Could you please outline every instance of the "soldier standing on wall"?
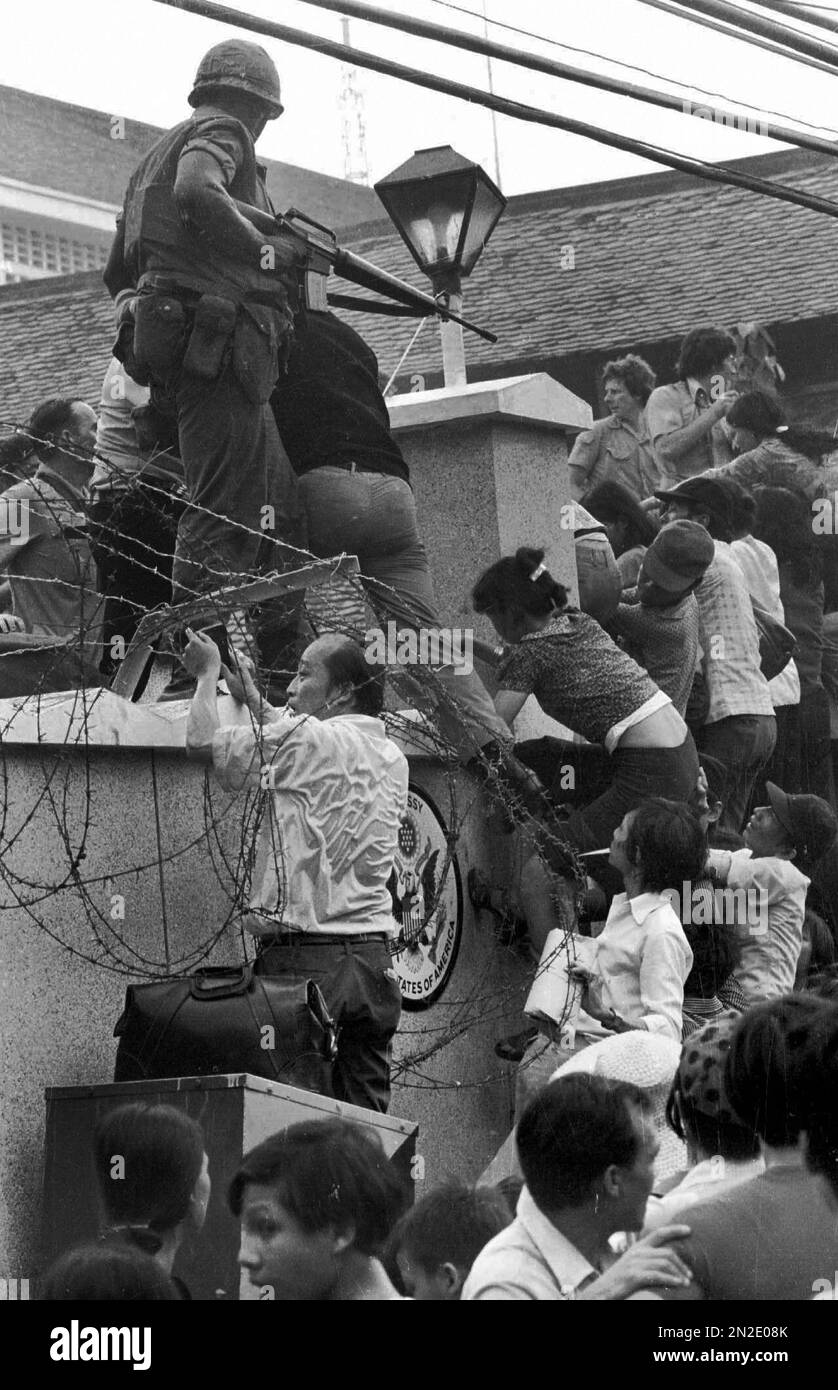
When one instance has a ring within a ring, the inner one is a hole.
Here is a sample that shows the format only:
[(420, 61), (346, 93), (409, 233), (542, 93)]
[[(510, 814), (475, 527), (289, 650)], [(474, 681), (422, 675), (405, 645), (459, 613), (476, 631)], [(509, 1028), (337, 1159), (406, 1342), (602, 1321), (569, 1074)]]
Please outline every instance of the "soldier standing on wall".
[[(280, 440), (268, 402), (289, 345), (297, 299), (299, 251), (289, 243), (256, 230), (236, 209), (237, 201), (274, 213), (253, 145), (268, 121), (282, 114), (278, 73), (268, 54), (258, 45), (233, 39), (214, 46), (201, 61), (189, 100), (195, 114), (162, 136), (143, 159), (130, 180), (104, 278), (111, 295), (123, 304), (116, 354), (134, 379), (151, 387), (153, 404), (175, 411), (188, 503), (179, 524), (173, 575), (174, 603), (268, 569), (294, 567), (301, 557), (286, 547), (306, 544), (293, 473)], [(289, 609), (273, 603), (263, 614), (258, 635), (263, 666), (287, 656)], [(226, 624), (234, 647), (246, 646), (243, 618), (237, 614)]]

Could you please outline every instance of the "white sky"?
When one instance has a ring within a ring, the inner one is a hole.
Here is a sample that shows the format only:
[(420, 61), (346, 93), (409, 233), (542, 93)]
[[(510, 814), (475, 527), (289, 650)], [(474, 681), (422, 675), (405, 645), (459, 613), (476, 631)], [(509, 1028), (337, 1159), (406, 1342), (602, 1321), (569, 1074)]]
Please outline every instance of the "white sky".
[[(238, 31), (150, 0), (24, 0), (6, 12), (0, 62), (0, 83), (167, 127), (189, 113), (185, 101), (198, 60), (206, 48)], [(782, 112), (795, 122), (810, 122), (829, 135), (838, 127), (835, 77), (661, 13), (635, 0), (485, 0), (490, 19), (529, 29), (538, 39), (494, 28), (489, 33), (497, 41), (654, 87), (675, 81), (721, 93), (727, 98)], [(492, 66), (496, 93), (703, 158), (720, 161), (768, 151), (777, 146), (759, 137), (498, 63)], [(358, 68), (358, 84), (363, 93), (368, 167), (371, 183), (393, 169), (418, 148), (447, 143), (494, 174), (491, 112)], [(266, 45), (280, 69), (286, 114), (268, 127), (258, 146), (261, 154), (340, 177), (345, 173), (339, 102), (342, 75), (340, 62), (252, 34), (241, 35)], [(641, 173), (654, 167), (650, 163), (579, 137), (497, 116), (501, 185), (510, 194)], [(487, 89), (486, 58), (351, 20), (351, 39), (354, 46)], [(341, 18), (296, 0), (231, 0), (230, 7), (340, 39)], [(436, 0), (378, 0), (383, 8), (482, 34), (481, 0), (457, 0), (474, 18)], [(551, 45), (548, 38), (602, 55), (574, 54)], [(614, 67), (614, 60), (648, 69), (654, 78)], [(838, 47), (838, 34), (817, 36)]]

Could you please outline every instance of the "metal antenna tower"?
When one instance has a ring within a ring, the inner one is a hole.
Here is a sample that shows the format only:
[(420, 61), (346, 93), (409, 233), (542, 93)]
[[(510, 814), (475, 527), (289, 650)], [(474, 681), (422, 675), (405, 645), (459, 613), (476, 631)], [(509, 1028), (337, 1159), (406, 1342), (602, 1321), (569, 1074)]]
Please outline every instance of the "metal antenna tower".
[[(348, 180), (369, 187), (369, 169), (367, 160), (363, 94), (359, 85), (357, 68), (353, 65), (341, 64), (341, 83), (339, 99), (344, 155), (344, 177)], [(341, 17), (342, 42), (349, 47), (350, 41), (349, 18)]]

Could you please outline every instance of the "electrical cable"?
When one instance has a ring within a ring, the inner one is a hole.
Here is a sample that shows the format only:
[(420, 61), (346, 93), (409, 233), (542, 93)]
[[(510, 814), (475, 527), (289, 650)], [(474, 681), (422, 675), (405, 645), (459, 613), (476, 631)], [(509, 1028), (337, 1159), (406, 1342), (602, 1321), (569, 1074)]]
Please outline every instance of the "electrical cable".
[(799, 6), (788, 3), (788, 0), (759, 0), (761, 8), (769, 10), (791, 18), (800, 20), (814, 27), (818, 27), (833, 32), (838, 32), (838, 17), (835, 10), (826, 12), (832, 17), (827, 18), (822, 14), (816, 14), (804, 5)]
[(299, 46), (451, 96), (481, 105), (517, 119), (562, 130), (623, 151), (710, 182), (740, 188), (838, 218), (838, 203), (727, 167), (721, 167), (693, 157), (680, 155), (657, 146), (513, 100), (489, 95), (480, 89), (428, 73), (334, 41), (235, 10), (208, 0), (154, 0), (161, 4)]
[[(834, 128), (813, 123), (772, 108), (762, 107), (731, 97), (727, 94), (698, 86), (614, 57), (563, 42), (543, 34), (520, 28), (486, 15), (486, 21), (491, 27), (504, 30), (566, 51), (607, 63), (680, 88), (686, 91), (722, 101), (732, 101), (743, 108), (778, 117), (781, 120), (797, 121), (813, 130), (826, 131)], [(482, 20), (485, 16), (481, 13), (453, 3), (449, 0), (431, 0), (431, 3), (441, 8)], [(746, 37), (730, 34), (735, 38), (741, 38), (743, 42), (751, 42)], [(726, 32), (719, 26), (721, 32)]]
[(754, 11), (745, 10), (727, 0), (677, 0), (684, 10), (731, 23), (736, 27), (765, 38), (778, 41), (784, 46), (804, 55), (815, 58), (830, 65), (834, 72), (838, 66), (838, 48), (770, 19), (765, 18)]
[[(691, 116), (693, 112), (685, 109), (685, 99), (673, 94), (627, 82), (620, 78), (590, 72), (549, 58), (523, 52), (481, 36), (475, 36), (434, 23), (396, 14), (361, 0), (302, 0), (314, 8), (348, 15), (353, 18), (478, 54), (523, 68)], [(836, 143), (763, 120), (752, 133), (749, 119), (734, 111), (717, 109), (713, 114), (713, 119), (726, 126), (730, 120), (737, 129), (737, 123), (745, 119), (748, 132), (834, 156)]]
[(760, 48), (777, 56), (809, 66), (834, 76), (835, 70), (834, 64), (811, 56), (793, 52), (779, 43), (744, 32), (729, 24), (724, 24), (698, 13), (689, 13), (671, 0), (640, 0), (638, 1), (680, 20), (689, 21), (730, 38)]

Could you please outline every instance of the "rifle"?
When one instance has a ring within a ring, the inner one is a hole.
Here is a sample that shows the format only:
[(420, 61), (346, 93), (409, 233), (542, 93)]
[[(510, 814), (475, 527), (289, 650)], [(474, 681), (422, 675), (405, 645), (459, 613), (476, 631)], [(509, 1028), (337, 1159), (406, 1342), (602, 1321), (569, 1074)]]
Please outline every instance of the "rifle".
[[(302, 284), (305, 307), (323, 311), (330, 305), (361, 311), (418, 317), (436, 316), (459, 324), (488, 342), (497, 343), (497, 336), (450, 311), (430, 295), (415, 289), (406, 282), (339, 246), (334, 232), (294, 208), (275, 216), (236, 200), (235, 207), (256, 229), (272, 237), (286, 237), (297, 244), (302, 262)], [(386, 297), (390, 302), (373, 300), (352, 296), (327, 293), (326, 284), (330, 270), (353, 283)]]

